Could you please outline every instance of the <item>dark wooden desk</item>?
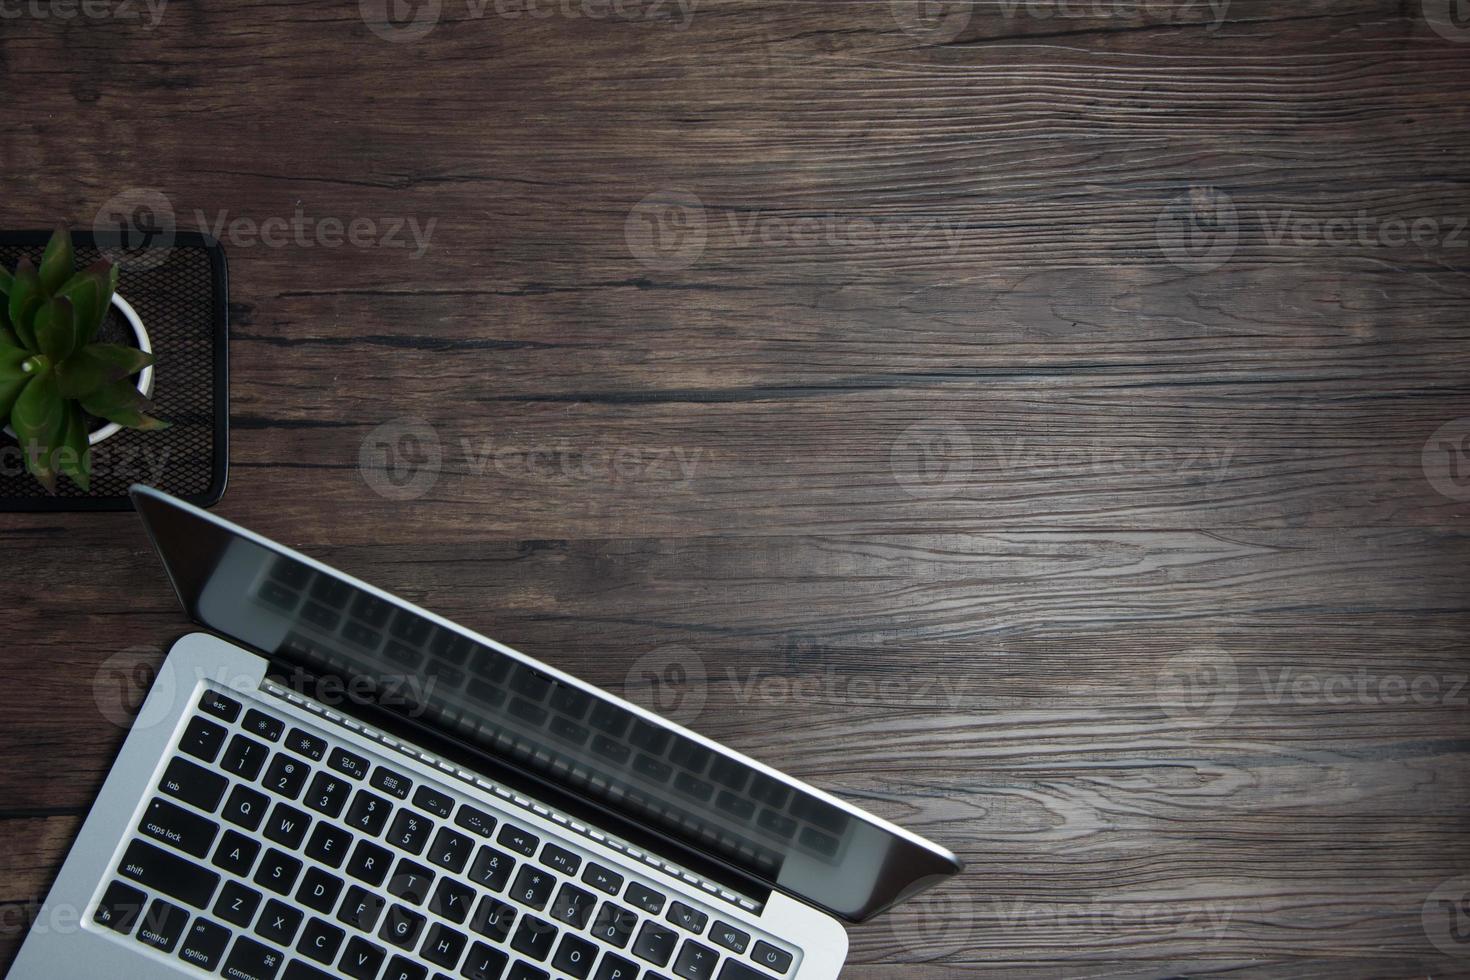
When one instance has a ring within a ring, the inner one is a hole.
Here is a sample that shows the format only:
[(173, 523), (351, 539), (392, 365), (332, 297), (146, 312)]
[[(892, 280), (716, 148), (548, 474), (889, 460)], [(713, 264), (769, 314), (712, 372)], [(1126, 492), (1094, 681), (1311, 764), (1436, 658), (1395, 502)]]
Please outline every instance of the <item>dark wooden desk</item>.
[[(218, 511), (613, 689), (675, 661), (706, 674), (675, 706), (699, 729), (954, 847), (971, 867), (956, 885), (853, 932), (851, 977), (1269, 975), (1320, 977), (1470, 974), (1438, 898), (1463, 899), (1467, 857), (1469, 460), (1468, 33), (1418, 3), (1231, 3), (1220, 24), (1207, 4), (937, 5), (926, 22), (905, 3), (718, 2), (543, 5), (539, 19), (446, 0), (426, 37), (384, 41), (352, 2), (174, 3), (156, 28), (116, 17), (19, 16), (2, 28), (4, 226), (86, 225), (119, 192), (158, 190), (182, 227), (221, 228), (233, 275), (234, 446), (230, 489)], [(132, 516), (0, 516), (5, 561), (1, 956), (13, 950), (123, 736), (115, 721), (146, 679), (116, 669), (153, 662), (186, 625)]]

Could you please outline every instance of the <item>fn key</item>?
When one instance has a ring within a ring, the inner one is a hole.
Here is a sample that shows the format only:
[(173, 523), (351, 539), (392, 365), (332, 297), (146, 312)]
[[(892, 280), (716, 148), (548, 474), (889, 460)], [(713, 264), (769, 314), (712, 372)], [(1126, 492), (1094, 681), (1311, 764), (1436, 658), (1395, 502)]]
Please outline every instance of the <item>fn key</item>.
[(144, 892), (115, 880), (108, 887), (97, 907), (93, 916), (93, 921), (123, 934), (129, 934), (141, 914), (146, 898)]

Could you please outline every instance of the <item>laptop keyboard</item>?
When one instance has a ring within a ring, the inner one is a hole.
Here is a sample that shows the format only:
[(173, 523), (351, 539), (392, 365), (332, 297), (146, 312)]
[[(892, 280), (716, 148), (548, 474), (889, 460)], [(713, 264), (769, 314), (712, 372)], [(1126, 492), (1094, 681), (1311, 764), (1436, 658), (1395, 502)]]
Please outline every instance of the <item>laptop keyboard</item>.
[(570, 847), (458, 799), (435, 784), (420, 783), (357, 752), (213, 690), (203, 693), (97, 907), (92, 921), (204, 971), (235, 980), (551, 980), (771, 980), (791, 974), (794, 952), (590, 859)]

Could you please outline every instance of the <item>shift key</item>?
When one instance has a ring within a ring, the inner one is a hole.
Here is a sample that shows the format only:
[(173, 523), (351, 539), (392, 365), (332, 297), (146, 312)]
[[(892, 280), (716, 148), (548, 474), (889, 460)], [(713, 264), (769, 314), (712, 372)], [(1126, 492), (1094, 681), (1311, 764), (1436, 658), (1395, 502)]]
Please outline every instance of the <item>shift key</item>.
[(133, 840), (129, 845), (119, 866), (119, 874), (158, 892), (197, 908), (206, 908), (219, 880), (219, 875), (175, 853), (171, 853), (145, 841)]
[(154, 798), (146, 811), (138, 827), (139, 832), (200, 858), (207, 856), (219, 829), (214, 821), (194, 813), (161, 798)]

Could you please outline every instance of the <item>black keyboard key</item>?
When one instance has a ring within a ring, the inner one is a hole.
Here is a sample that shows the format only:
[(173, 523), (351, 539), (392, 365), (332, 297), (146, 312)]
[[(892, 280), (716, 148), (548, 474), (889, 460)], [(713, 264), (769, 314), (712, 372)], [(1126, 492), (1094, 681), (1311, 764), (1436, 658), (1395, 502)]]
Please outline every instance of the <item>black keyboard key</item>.
[(238, 926), (248, 926), (253, 919), (262, 899), (261, 894), (237, 881), (227, 881), (222, 889), (213, 909), (214, 915)]
[(235, 785), (220, 815), (226, 820), (253, 831), (259, 827), (266, 814), (269, 803), (268, 797), (264, 794), (243, 785)]
[(474, 902), (475, 892), (470, 886), (448, 877), (441, 879), (429, 904), (429, 911), (456, 924), (462, 924), (469, 915)]
[(522, 916), (511, 943), (513, 949), (538, 961), (546, 960), (554, 944), (558, 930), (554, 925), (532, 916)]
[(545, 908), (556, 882), (554, 875), (547, 871), (531, 865), (524, 865), (519, 872), (509, 893), (515, 901), (539, 911)]
[(181, 800), (207, 812), (214, 812), (228, 786), (228, 779), (221, 774), (207, 770), (183, 758), (175, 757), (169, 764), (159, 785), (160, 792)]
[(196, 908), (205, 908), (219, 881), (219, 875), (203, 869), (194, 862), (174, 852), (167, 851), (143, 840), (134, 840), (129, 844), (117, 871), (124, 877), (140, 883), (147, 888)]
[(473, 881), (482, 886), (497, 891), (503, 890), (515, 865), (515, 859), (488, 846), (482, 846), (479, 850), (470, 875)]
[(638, 917), (632, 910), (605, 901), (599, 910), (591, 928), (591, 934), (615, 946), (620, 949), (626, 947), (638, 922)]
[(690, 940), (683, 944), (673, 968), (674, 973), (685, 980), (711, 980), (720, 955), (713, 949)]
[(179, 958), (210, 973), (219, 967), (232, 934), (229, 930), (207, 919), (196, 918), (185, 934), (183, 942), (179, 949)]
[(328, 915), (336, 905), (336, 900), (344, 886), (343, 880), (319, 868), (312, 867), (307, 870), (297, 891), (296, 896), (297, 901), (309, 908)]
[(790, 968), (793, 958), (791, 953), (764, 941), (757, 941), (752, 951), (751, 958), (758, 964), (779, 974), (783, 974)]
[(338, 920), (362, 932), (371, 933), (386, 903), (385, 899), (358, 886), (354, 885), (349, 887), (337, 916)]
[(422, 785), (415, 793), (413, 800), (414, 805), (430, 813), (442, 818), (448, 817), (453, 807), (453, 799), (448, 794), (430, 786)]
[(130, 933), (137, 920), (141, 915), (146, 899), (144, 892), (118, 881), (113, 881), (106, 890), (93, 915), (94, 922), (125, 935)]
[(652, 915), (658, 915), (663, 909), (666, 899), (664, 895), (637, 881), (632, 881), (628, 885), (624, 898), (639, 909)]
[(331, 752), (328, 763), (329, 768), (336, 772), (344, 774), (356, 780), (361, 780), (366, 777), (368, 769), (368, 760), (364, 757), (339, 747)]
[(508, 962), (507, 953), (476, 941), (472, 946), (461, 971), (461, 975), (468, 980), (501, 980)]
[(386, 952), (383, 948), (368, 942), (360, 937), (353, 937), (349, 942), (339, 963), (340, 970), (355, 980), (374, 980), (381, 968)]
[(274, 980), (283, 963), (283, 954), (246, 936), (240, 936), (236, 941), (225, 964), (223, 975), (231, 980)]
[(386, 840), (394, 846), (416, 855), (421, 854), (433, 828), (432, 820), (422, 814), (406, 808), (400, 808), (397, 813), (389, 830)]
[(772, 980), (771, 975), (754, 969), (737, 960), (727, 958), (719, 971), (718, 980)]
[(677, 933), (655, 922), (645, 922), (633, 946), (633, 951), (636, 956), (661, 967), (667, 964), (672, 955), (679, 938)]
[(506, 980), (549, 980), (550, 975), (545, 971), (531, 965), (522, 960), (517, 960), (506, 975)]
[(271, 813), (264, 830), (264, 836), (293, 850), (298, 849), (305, 837), (312, 819), (305, 813), (284, 803), (277, 803)]
[(592, 887), (611, 895), (616, 895), (622, 887), (624, 880), (623, 876), (613, 871), (595, 863), (589, 863), (583, 872), (582, 881)]
[(406, 799), (413, 784), (408, 777), (380, 765), (374, 770), (370, 785), (399, 799)]
[(515, 907), (488, 895), (481, 900), (470, 923), (472, 929), (498, 943), (505, 943), (518, 911)]
[(352, 835), (343, 829), (319, 820), (307, 843), (304, 853), (311, 859), (335, 869), (341, 866), (347, 855), (353, 839)]
[(380, 980), (426, 980), (429, 972), (425, 966), (415, 963), (400, 955), (395, 955), (389, 962), (388, 967)]
[(468, 940), (465, 935), (442, 924), (435, 924), (430, 928), (420, 952), (423, 957), (440, 966), (452, 969), (458, 962)]
[(468, 861), (474, 846), (472, 838), (443, 826), (437, 833), (427, 855), (430, 861), (457, 874), (463, 870)]
[(265, 940), (287, 946), (291, 944), (304, 917), (301, 911), (278, 900), (272, 899), (267, 903), (255, 928), (255, 933)]
[(501, 844), (527, 856), (534, 856), (539, 845), (539, 838), (527, 831), (512, 824), (506, 823), (502, 827), (496, 839)]
[(590, 920), (597, 902), (595, 895), (569, 883), (562, 885), (552, 906), (551, 913), (553, 918), (579, 929), (584, 928)]
[(738, 954), (743, 954), (748, 946), (751, 937), (748, 933), (717, 919), (710, 933), (710, 938), (717, 944)]
[(196, 717), (191, 719), (184, 731), (179, 744), (180, 750), (211, 764), (218, 755), (227, 731), (225, 727), (202, 717)]
[(292, 728), (287, 737), (284, 748), (308, 757), (314, 761), (321, 761), (325, 753), (327, 746), (325, 740), (299, 728)]
[(387, 876), (392, 866), (393, 856), (391, 852), (368, 841), (359, 841), (346, 868), (348, 874), (373, 886), (381, 885)]
[(137, 829), (139, 833), (199, 858), (207, 856), (219, 830), (218, 823), (161, 798), (155, 797), (146, 809)]
[(200, 710), (231, 723), (235, 721), (241, 710), (240, 702), (219, 692), (207, 689), (202, 695), (198, 705)]
[(302, 867), (302, 861), (271, 847), (266, 852), (252, 881), (279, 894), (289, 894)]
[(321, 963), (329, 965), (333, 962), (346, 934), (344, 930), (321, 919), (313, 917), (306, 924), (296, 948), (297, 952)]
[(280, 980), (338, 980), (333, 975), (310, 965), (300, 960), (292, 960), (288, 965), (285, 972)]
[(392, 806), (386, 799), (360, 789), (355, 796), (347, 817), (346, 822), (353, 830), (375, 836), (381, 833), (391, 813)]
[(668, 921), (697, 935), (702, 934), (708, 922), (707, 914), (678, 901), (671, 903), (667, 916)]
[[(637, 964), (630, 960), (608, 953), (600, 961), (594, 980), (634, 980), (638, 975), (640, 968)], [(645, 975), (645, 980), (657, 980), (656, 975), (650, 972)]]
[(487, 839), (492, 833), (497, 822), (495, 818), (489, 814), (472, 806), (464, 805), (460, 809), (455, 818), (456, 825)]
[(314, 776), (305, 800), (306, 805), (327, 815), (334, 818), (340, 815), (346, 803), (351, 787), (350, 783), (342, 776), (320, 772)]
[(227, 772), (247, 781), (252, 781), (260, 774), (269, 754), (268, 749), (263, 743), (237, 733), (232, 739), (221, 761), (221, 767)]
[(553, 967), (571, 977), (582, 980), (588, 977), (598, 952), (598, 948), (594, 944), (574, 935), (567, 934), (562, 937), (552, 961)]
[(390, 894), (416, 905), (422, 905), (427, 898), (435, 876), (435, 872), (407, 859), (399, 859), (392, 876), (388, 881), (387, 889)]
[(300, 793), (310, 770), (307, 763), (288, 755), (277, 753), (272, 760), (263, 782), (264, 787), (270, 791), (291, 800), (295, 800)]
[(411, 950), (416, 944), (426, 920), (422, 914), (415, 912), (400, 904), (394, 904), (388, 911), (378, 935), (382, 939), (402, 949)]
[(278, 719), (257, 709), (251, 709), (246, 712), (242, 726), (243, 730), (272, 742), (279, 741), (285, 729), (284, 723)]
[(569, 850), (552, 843), (547, 843), (541, 853), (541, 862), (563, 874), (571, 877), (575, 876), (581, 866), (582, 860), (580, 856)]

